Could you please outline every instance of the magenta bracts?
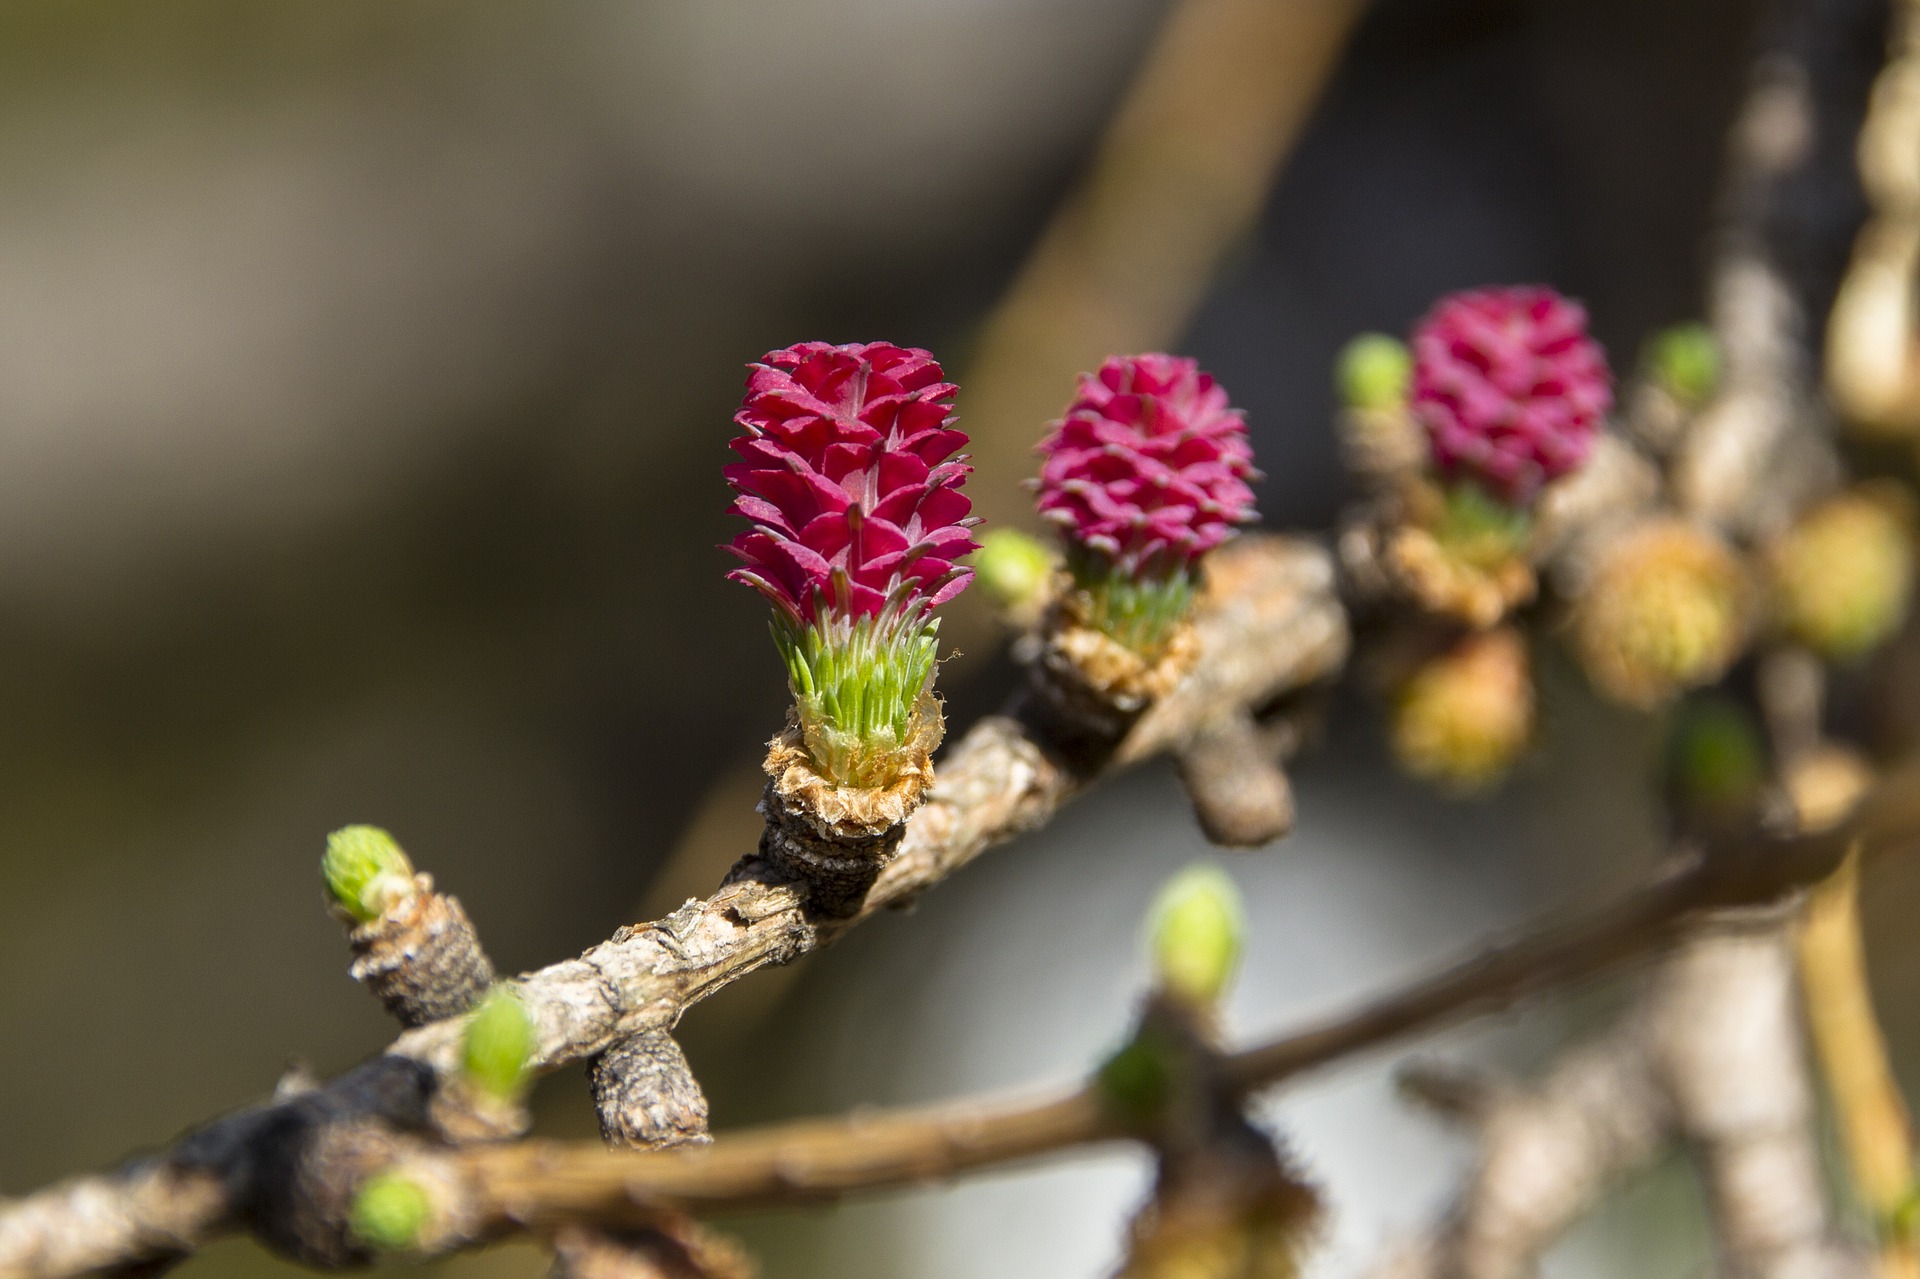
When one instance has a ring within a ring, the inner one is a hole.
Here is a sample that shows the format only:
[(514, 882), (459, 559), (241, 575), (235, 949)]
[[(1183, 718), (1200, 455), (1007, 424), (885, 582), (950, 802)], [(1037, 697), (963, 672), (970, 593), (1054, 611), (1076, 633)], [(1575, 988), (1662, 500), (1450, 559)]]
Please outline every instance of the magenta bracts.
[(814, 341), (770, 353), (750, 369), (745, 400), (735, 420), (746, 431), (730, 445), (742, 460), (725, 468), (726, 479), (738, 495), (730, 511), (754, 523), (728, 546), (745, 564), (728, 575), (754, 587), (797, 625), (811, 626), (821, 612), (853, 620), (889, 612), (903, 622), (919, 619), (966, 587), (974, 574), (956, 561), (977, 548), (971, 535), (970, 500), (959, 491), (971, 469), (958, 453), (968, 438), (950, 426), (953, 385), (944, 382), (941, 367), (926, 351), (879, 343), (836, 346)]
[(1510, 505), (1525, 506), (1544, 485), (1582, 465), (1612, 401), (1611, 376), (1603, 349), (1587, 334), (1584, 308), (1547, 287), (1512, 287), (1466, 291), (1442, 298), (1412, 334), (1411, 410), (1427, 432), (1435, 465), (1445, 476), (1468, 475)]
[(1248, 480), (1257, 478), (1242, 412), (1230, 407), (1225, 391), (1191, 359), (1159, 354), (1109, 358), (1095, 373), (1083, 375), (1077, 396), (1040, 448), (1044, 461), (1039, 482), (1038, 510), (1071, 542), (1109, 558), (1117, 568), (1131, 573), (1183, 570), (1256, 516)]

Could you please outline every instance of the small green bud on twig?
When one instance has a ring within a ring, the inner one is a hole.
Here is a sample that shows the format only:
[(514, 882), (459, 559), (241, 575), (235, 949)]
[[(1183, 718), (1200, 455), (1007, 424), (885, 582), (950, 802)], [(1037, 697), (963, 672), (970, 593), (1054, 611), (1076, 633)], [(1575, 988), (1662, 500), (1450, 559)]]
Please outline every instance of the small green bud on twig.
[(1412, 359), (1406, 344), (1392, 337), (1374, 332), (1356, 336), (1343, 347), (1336, 361), (1336, 384), (1343, 403), (1349, 408), (1363, 410), (1380, 410), (1396, 408), (1404, 404), (1412, 368)]
[(1648, 352), (1650, 371), (1658, 385), (1681, 404), (1692, 407), (1703, 404), (1716, 390), (1721, 372), (1721, 355), (1719, 345), (1711, 329), (1701, 323), (1684, 323), (1662, 330), (1651, 339)]
[(1703, 696), (1684, 704), (1677, 715), (1668, 747), (1669, 785), (1677, 802), (1690, 812), (1721, 819), (1733, 819), (1757, 804), (1768, 779), (1769, 767), (1759, 727), (1750, 713), (1726, 697)]
[(351, 825), (329, 834), (322, 864), (323, 877), (334, 901), (357, 921), (364, 924), (379, 918), (387, 908), (406, 897), (414, 889), (414, 867), (387, 831), (369, 825)]
[(1016, 611), (1030, 608), (1045, 599), (1061, 557), (1041, 541), (1017, 529), (1002, 527), (990, 530), (980, 538), (981, 548), (971, 559), (977, 578), (1003, 608)]
[(1146, 1124), (1159, 1114), (1173, 1091), (1173, 1070), (1164, 1036), (1142, 1033), (1119, 1048), (1101, 1064), (1096, 1077), (1100, 1092), (1112, 1109), (1131, 1124)]
[(1151, 911), (1151, 951), (1157, 983), (1161, 990), (1199, 1005), (1216, 1003), (1236, 972), (1245, 930), (1242, 900), (1230, 877), (1213, 865), (1199, 864), (1180, 872), (1161, 891)]
[(433, 1214), (432, 1203), (425, 1189), (416, 1181), (402, 1172), (390, 1170), (370, 1178), (359, 1190), (350, 1209), (349, 1224), (353, 1235), (369, 1246), (381, 1251), (406, 1251), (415, 1247)]
[(536, 1045), (532, 1019), (516, 991), (509, 985), (497, 985), (481, 1002), (468, 1020), (462, 1054), (462, 1067), (465, 1078), (482, 1094), (498, 1100), (516, 1099), (526, 1086)]

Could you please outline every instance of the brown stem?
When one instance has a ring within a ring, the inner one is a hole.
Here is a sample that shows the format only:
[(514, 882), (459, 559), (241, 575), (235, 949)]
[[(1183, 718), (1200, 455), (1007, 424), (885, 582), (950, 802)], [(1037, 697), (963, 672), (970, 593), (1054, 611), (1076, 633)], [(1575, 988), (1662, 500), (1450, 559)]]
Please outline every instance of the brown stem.
[[(534, 1143), (421, 1155), (408, 1166), (441, 1194), (441, 1223), (423, 1245), (429, 1250), (450, 1248), (522, 1227), (545, 1228), (580, 1219), (608, 1225), (641, 1224), (659, 1211), (801, 1203), (942, 1178), (1128, 1135), (1090, 1086), (1050, 1100), (1024, 1104), (972, 1102), (847, 1119), (790, 1124), (718, 1138), (711, 1146), (683, 1151), (627, 1154), (580, 1146)], [(1227, 1087), (1245, 1095), (1402, 1036), (1496, 1010), (1549, 988), (1591, 978), (1623, 962), (1655, 952), (1708, 913), (1769, 902), (1832, 873), (1853, 840), (1875, 853), (1920, 843), (1920, 762), (1891, 773), (1844, 824), (1829, 832), (1755, 841), (1657, 875), (1615, 902), (1582, 916), (1545, 919), (1512, 940), (1323, 1024), (1229, 1054), (1220, 1062)]]
[[(823, 919), (808, 907), (807, 890), (750, 855), (716, 894), (639, 928), (625, 929), (584, 955), (514, 979), (536, 1029), (535, 1067), (545, 1070), (596, 1056), (621, 1040), (671, 1029), (688, 1007), (763, 966), (785, 963), (833, 941), (864, 917), (911, 900), (988, 849), (1044, 823), (1096, 778), (1064, 766), (1052, 743), (1025, 723), (1017, 703), (1011, 714), (981, 721), (940, 761), (936, 793), (912, 816), (898, 852), (849, 919)], [(211, 1123), (157, 1157), (0, 1206), (0, 1279), (70, 1275), (106, 1264), (188, 1252), (243, 1225), (276, 1242), (298, 1260), (331, 1265), (357, 1254), (341, 1219), (318, 1210), (311, 1158), (341, 1132), (432, 1128), (458, 1073), (465, 1018), (452, 1018), (406, 1033), (382, 1057), (321, 1088)], [(1202, 655), (1187, 682), (1147, 714), (1119, 752), (1118, 765), (1177, 749), (1230, 706), (1257, 707), (1338, 670), (1346, 657), (1348, 632), (1325, 551), (1303, 540), (1250, 535), (1216, 552), (1194, 620)]]
[(1914, 1192), (1914, 1151), (1909, 1113), (1891, 1068), (1886, 1045), (1871, 1000), (1858, 907), (1858, 859), (1849, 855), (1835, 875), (1813, 890), (1798, 941), (1798, 955), (1809, 1026), (1838, 1120), (1853, 1184), (1884, 1239), (1879, 1261), (1881, 1279), (1913, 1279), (1920, 1274), (1920, 1249), (1891, 1228)]

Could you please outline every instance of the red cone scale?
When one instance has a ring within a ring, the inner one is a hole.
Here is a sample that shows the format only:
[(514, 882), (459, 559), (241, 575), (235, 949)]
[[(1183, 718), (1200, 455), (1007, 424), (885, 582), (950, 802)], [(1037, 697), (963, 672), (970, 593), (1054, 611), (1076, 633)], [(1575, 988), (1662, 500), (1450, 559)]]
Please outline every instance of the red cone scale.
[(1581, 466), (1612, 402), (1611, 377), (1603, 349), (1587, 334), (1585, 309), (1546, 286), (1472, 290), (1444, 297), (1415, 330), (1412, 340), (1414, 363), (1410, 399), (1413, 412), (1427, 432), (1436, 468), (1449, 477), (1470, 478), (1507, 504), (1524, 508), (1543, 485)]
[(1151, 354), (1110, 358), (1094, 374), (1083, 375), (1077, 396), (1040, 448), (1045, 459), (1040, 477), (1038, 507), (1044, 517), (1058, 526), (1069, 544), (1095, 552), (1121, 571), (1137, 575), (1185, 569), (1256, 516), (1248, 481), (1256, 477), (1243, 414), (1230, 406), (1225, 391), (1191, 359)]

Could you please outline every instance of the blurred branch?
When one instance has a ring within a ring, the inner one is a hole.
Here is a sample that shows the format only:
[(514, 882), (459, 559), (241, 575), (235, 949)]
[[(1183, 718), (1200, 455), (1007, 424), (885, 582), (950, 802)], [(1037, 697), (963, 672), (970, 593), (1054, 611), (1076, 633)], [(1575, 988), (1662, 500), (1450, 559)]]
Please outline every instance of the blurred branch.
[(1857, 162), (1872, 215), (1855, 242), (1853, 258), (1832, 311), (1827, 344), (1827, 380), (1833, 400), (1852, 422), (1884, 434), (1911, 435), (1920, 424), (1920, 334), (1916, 334), (1916, 288), (1920, 286), (1920, 5), (1911, 0), (1895, 0), (1890, 58), (1873, 87), (1867, 118), (1859, 139)]
[(1731, 129), (1719, 227), (1708, 282), (1708, 314), (1724, 360), (1720, 385), (1711, 403), (1690, 423), (1673, 457), (1672, 483), (1677, 504), (1687, 513), (1743, 534), (1779, 527), (1812, 496), (1836, 483), (1839, 468), (1814, 395), (1809, 309), (1788, 272), (1778, 209), (1784, 186), (1810, 165), (1818, 132), (1816, 85), (1805, 62), (1784, 49), (1768, 52), (1756, 61), (1747, 95)]
[(1707, 1193), (1723, 1273), (1757, 1278), (1860, 1275), (1865, 1259), (1835, 1237), (1820, 1154), (1813, 1094), (1802, 1040), (1791, 942), (1782, 912), (1772, 910), (1756, 920), (1722, 921), (1691, 939), (1664, 963), (1648, 997), (1662, 1082), (1670, 1094), (1681, 1133), (1688, 1139)]
[[(1372, 1272), (1376, 1279), (1423, 1279), (1445, 1275), (1514, 1279), (1534, 1273), (1540, 1255), (1614, 1180), (1656, 1158), (1672, 1138), (1671, 1107), (1656, 1078), (1643, 1014), (1629, 1014), (1594, 1040), (1565, 1053), (1537, 1083), (1491, 1088), (1467, 1113), (1478, 1138), (1477, 1162), (1456, 1202), (1431, 1237), (1405, 1244)], [(1419, 1088), (1433, 1076), (1419, 1073), (1405, 1081)]]
[[(868, 1190), (913, 1184), (1133, 1134), (1133, 1130), (1090, 1085), (1052, 1100), (1014, 1105), (975, 1102), (780, 1126), (722, 1137), (709, 1146), (677, 1151), (622, 1153), (591, 1146), (537, 1143), (407, 1153), (401, 1167), (435, 1195), (437, 1224), (422, 1246), (429, 1251), (449, 1249), (521, 1229), (546, 1230), (577, 1221), (606, 1226), (645, 1225), (664, 1212), (811, 1202)], [(1841, 827), (1823, 834), (1759, 840), (1696, 858), (1660, 874), (1605, 908), (1582, 916), (1546, 919), (1501, 945), (1325, 1024), (1227, 1054), (1218, 1063), (1227, 1090), (1242, 1096), (1405, 1035), (1506, 1007), (1524, 997), (1599, 974), (1627, 960), (1648, 955), (1696, 928), (1705, 913), (1775, 903), (1784, 894), (1830, 875), (1854, 842), (1876, 855), (1920, 844), (1920, 762), (1891, 774)], [(1697, 1131), (1730, 1184), (1741, 1182), (1745, 1156), (1774, 1161), (1785, 1128), (1723, 1130), (1714, 1100), (1772, 1089), (1777, 1079), (1743, 1054), (1764, 1052), (1773, 1070), (1773, 1045), (1726, 1033), (1727, 1020), (1754, 1010), (1714, 1003), (1740, 982), (1722, 983), (1727, 958), (1781, 949), (1777, 926), (1758, 933), (1710, 929), (1682, 951), (1656, 986), (1654, 1005), (1668, 1087), (1677, 1071), (1693, 1085), (1677, 1092), (1681, 1122)], [(1760, 983), (1767, 998), (1791, 991), (1789, 961), (1755, 968), (1788, 980)], [(1735, 1089), (1725, 1079), (1727, 1052), (1741, 1054), (1737, 1072), (1752, 1077)], [(1780, 1220), (1739, 1218), (1759, 1236), (1783, 1228)], [(1758, 1024), (1792, 1028), (1790, 1011), (1775, 1010)], [(1784, 1225), (1806, 1221), (1804, 1210)]]
[(1154, 349), (1176, 340), (1195, 312), (1225, 255), (1252, 229), (1277, 173), (1335, 67), (1365, 0), (1176, 0), (1080, 186), (1058, 210), (986, 327), (966, 378), (961, 407), (974, 442), (976, 509), (992, 524), (1029, 523), (1033, 515), (1018, 485), (1030, 469), (1030, 448), (1040, 425), (1060, 412), (1073, 376), (1111, 354)]
[[(384, 1055), (321, 1088), (215, 1122), (163, 1154), (0, 1206), (0, 1277), (66, 1275), (188, 1251), (243, 1225), (299, 1261), (338, 1266), (365, 1256), (346, 1233), (344, 1197), (366, 1168), (392, 1156), (396, 1131), (457, 1135), (460, 1058), (466, 1019), (454, 1018), (407, 1032)], [(1071, 764), (1017, 697), (1007, 714), (982, 721), (943, 759), (935, 795), (913, 816), (900, 849), (853, 918), (825, 918), (809, 909), (806, 889), (747, 856), (715, 895), (512, 983), (536, 1030), (535, 1069), (546, 1070), (587, 1058), (636, 1035), (671, 1029), (687, 1007), (764, 965), (784, 963), (834, 940), (861, 918), (906, 903), (987, 849), (1044, 823), (1098, 776)], [(1121, 764), (1178, 747), (1233, 707), (1252, 708), (1340, 669), (1348, 637), (1326, 552), (1299, 540), (1248, 536), (1217, 552), (1194, 619), (1202, 656), (1188, 683), (1145, 717), (1117, 755)]]
[(1914, 1155), (1910, 1119), (1888, 1058), (1887, 1049), (1872, 1003), (1860, 924), (1858, 860), (1850, 856), (1835, 875), (1813, 890), (1798, 941), (1809, 1027), (1831, 1093), (1853, 1183), (1883, 1242), (1877, 1270), (1882, 1279), (1920, 1278), (1920, 1249), (1897, 1227), (1898, 1218), (1914, 1194)]
[[(343, 1264), (361, 1256), (343, 1235), (344, 1206), (362, 1178), (404, 1155), (439, 1161), (435, 1184), (451, 1205), (447, 1246), (514, 1228), (580, 1219), (606, 1224), (645, 1224), (663, 1209), (804, 1200), (911, 1182), (1124, 1135), (1092, 1090), (1037, 1105), (963, 1107), (777, 1128), (686, 1151), (630, 1154), (544, 1145), (480, 1148), (428, 1156), (410, 1133), (428, 1132), (434, 1061), (458, 1028), (442, 1024), (404, 1037), (397, 1049), (419, 1055), (382, 1057), (320, 1090), (218, 1123), (160, 1157), (43, 1192), (0, 1209), (0, 1277), (42, 1279), (183, 1252), (242, 1225), (311, 1264)], [(1920, 842), (1920, 763), (1891, 772), (1842, 823), (1822, 833), (1760, 839), (1677, 862), (1599, 912), (1544, 920), (1513, 940), (1318, 1026), (1228, 1055), (1220, 1064), (1229, 1089), (1250, 1092), (1396, 1038), (1509, 1006), (1522, 998), (1602, 972), (1668, 944), (1704, 912), (1763, 903), (1830, 876), (1856, 842), (1868, 857)], [(981, 851), (983, 834), (964, 820), (973, 783), (1026, 797), (994, 820), (996, 833), (1043, 816), (1075, 787), (1035, 749), (1013, 747), (1018, 723), (1003, 719), (974, 730), (952, 770), (963, 782), (924, 812), (938, 815), (908, 843), (916, 851), (882, 880), (880, 900), (896, 901)], [(628, 1033), (647, 1018), (669, 1019), (670, 998), (694, 998), (766, 959), (777, 947), (764, 939), (715, 952), (680, 951), (688, 970), (637, 973), (642, 986), (673, 993), (614, 1027), (593, 1012), (616, 996), (603, 987), (588, 1010), (564, 1006), (582, 990), (584, 960), (558, 965), (521, 983), (547, 1037), (571, 1022), (600, 1034)], [(591, 1050), (586, 1043), (542, 1040), (541, 1058), (548, 1065)], [(738, 882), (710, 903), (690, 905), (689, 918), (726, 909)], [(796, 933), (802, 922), (774, 926), (778, 937), (824, 941), (827, 930)], [(1239, 554), (1284, 557), (1287, 543), (1252, 543)], [(1027, 785), (1006, 788), (1004, 770), (1016, 763), (1033, 772)], [(970, 754), (981, 750), (995, 762), (980, 776)], [(672, 938), (693, 935), (670, 919), (658, 926)], [(758, 922), (741, 916), (731, 926), (753, 937)], [(1250, 672), (1221, 684), (1245, 689)]]

